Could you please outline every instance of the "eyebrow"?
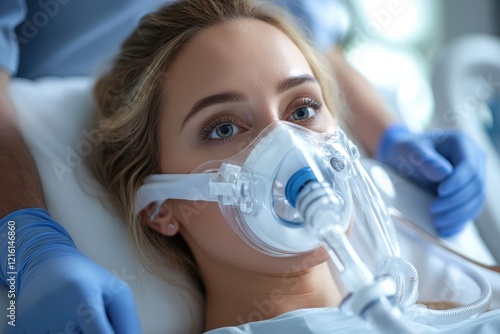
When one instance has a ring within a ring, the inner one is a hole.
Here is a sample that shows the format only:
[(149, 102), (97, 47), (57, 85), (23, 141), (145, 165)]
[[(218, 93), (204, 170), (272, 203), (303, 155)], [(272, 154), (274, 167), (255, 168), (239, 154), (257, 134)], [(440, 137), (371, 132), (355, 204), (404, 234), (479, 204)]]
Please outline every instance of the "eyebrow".
[(308, 74), (305, 74), (297, 76), (289, 77), (283, 80), (278, 84), (277, 91), (278, 93), (282, 93), (286, 91), (287, 90), (291, 89), (304, 83), (314, 83), (319, 84), (317, 80), (312, 76)]
[(201, 99), (201, 100), (197, 101), (185, 118), (182, 124), (181, 129), (182, 129), (189, 119), (202, 110), (210, 106), (220, 104), (231, 102), (242, 102), (245, 98), (243, 94), (233, 91), (229, 91), (218, 94), (211, 95)]
[[(240, 102), (245, 100), (245, 96), (239, 92), (233, 91), (229, 91), (221, 93), (212, 95), (203, 98), (195, 103), (185, 118), (181, 126), (181, 130), (185, 125), (189, 119), (190, 119), (202, 110), (206, 108), (214, 105), (226, 103), (231, 102)], [(317, 80), (312, 76), (308, 74), (300, 75), (286, 78), (279, 83), (277, 87), (277, 92), (282, 93), (288, 90), (300, 85), (304, 83), (314, 83), (319, 84)]]

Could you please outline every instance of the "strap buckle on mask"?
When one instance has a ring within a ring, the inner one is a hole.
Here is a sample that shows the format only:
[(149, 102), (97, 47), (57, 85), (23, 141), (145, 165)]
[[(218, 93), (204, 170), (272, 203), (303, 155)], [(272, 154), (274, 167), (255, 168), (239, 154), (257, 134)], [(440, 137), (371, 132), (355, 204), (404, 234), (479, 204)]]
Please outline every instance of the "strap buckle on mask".
[(256, 198), (258, 198), (256, 189), (260, 183), (259, 178), (253, 175), (253, 173), (247, 169), (240, 166), (227, 163), (223, 163), (220, 168), (216, 178), (212, 178), (209, 183), (209, 190), (212, 195), (220, 196), (220, 203), (223, 205), (236, 205), (242, 213), (251, 214), (257, 207), (258, 202)]

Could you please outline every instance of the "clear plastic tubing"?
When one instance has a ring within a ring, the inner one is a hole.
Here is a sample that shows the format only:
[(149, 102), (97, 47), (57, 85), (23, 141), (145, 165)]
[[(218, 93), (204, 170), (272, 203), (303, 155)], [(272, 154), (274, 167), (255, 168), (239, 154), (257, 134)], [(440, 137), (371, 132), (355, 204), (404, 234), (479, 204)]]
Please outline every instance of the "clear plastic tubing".
[(453, 324), (471, 318), (476, 317), (482, 313), (486, 312), (491, 302), (492, 296), (491, 288), (488, 282), (475, 270), (452, 254), (442, 250), (438, 246), (423, 238), (420, 238), (420, 242), (425, 243), (426, 247), (433, 248), (434, 251), (439, 253), (449, 264), (455, 266), (476, 283), (480, 290), (480, 296), (476, 301), (470, 304), (446, 310), (434, 310), (421, 306), (415, 305), (409, 308), (404, 312), (406, 317), (425, 319), (425, 322), (435, 325), (444, 325)]
[(398, 308), (390, 303), (384, 293), (384, 289), (379, 288), (379, 283), (373, 277), (371, 272), (361, 260), (346, 237), (340, 220), (339, 207), (339, 202), (331, 188), (327, 185), (312, 181), (301, 186), (297, 199), (297, 207), (303, 218), (306, 226), (312, 229), (328, 250), (333, 261), (339, 271), (342, 281), (355, 297), (357, 306), (354, 312), (368, 321), (377, 329), (384, 333), (414, 333), (413, 329), (407, 325)]

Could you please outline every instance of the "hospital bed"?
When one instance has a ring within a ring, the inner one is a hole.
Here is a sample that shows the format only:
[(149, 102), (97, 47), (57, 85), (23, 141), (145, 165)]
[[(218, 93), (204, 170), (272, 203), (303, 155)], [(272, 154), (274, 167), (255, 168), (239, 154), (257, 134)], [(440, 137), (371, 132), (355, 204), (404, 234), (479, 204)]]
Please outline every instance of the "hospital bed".
[[(104, 190), (100, 188), (89, 171), (85, 159), (95, 148), (100, 135), (93, 122), (95, 117), (92, 95), (92, 80), (88, 78), (46, 78), (36, 81), (14, 79), (10, 88), (22, 130), (40, 173), (47, 205), (53, 217), (65, 227), (72, 236), (80, 250), (93, 260), (121, 278), (132, 287), (144, 333), (202, 333), (203, 319), (202, 306), (194, 298), (143, 269), (132, 256), (120, 216), (106, 204)], [(400, 178), (372, 160), (364, 160), (364, 164), (387, 203), (430, 234), (434, 233), (425, 209), (430, 201), (429, 195), (406, 180)], [(422, 298), (444, 297), (439, 284), (427, 284), (433, 280), (446, 283), (457, 280), (445, 261), (425, 255), (425, 247), (413, 241), (406, 242), (404, 232), (401, 237), (403, 252), (417, 267), (421, 281)], [(473, 225), (469, 225), (464, 232), (452, 240), (447, 240), (447, 245), (486, 265), (493, 264), (494, 260)], [(7, 290), (3, 285), (0, 289), (0, 309), (5, 310), (7, 303)], [(463, 290), (451, 289), (458, 302), (464, 298), (472, 298)], [(179, 280), (189, 281), (185, 275), (167, 268)], [(480, 269), (487, 275), (494, 275), (490, 269)], [(2, 316), (1, 327), (6, 318)]]

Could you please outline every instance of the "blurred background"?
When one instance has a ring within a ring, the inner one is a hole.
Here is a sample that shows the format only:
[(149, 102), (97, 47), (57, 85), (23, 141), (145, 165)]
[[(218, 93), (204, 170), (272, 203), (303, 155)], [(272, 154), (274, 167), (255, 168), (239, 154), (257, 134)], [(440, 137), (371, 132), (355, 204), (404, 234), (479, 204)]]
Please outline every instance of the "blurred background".
[[(484, 34), (500, 37), (500, 20), (496, 19), (500, 11), (500, 2), (495, 0), (350, 0), (344, 2), (349, 12), (348, 31), (343, 44), (350, 62), (371, 81), (386, 99), (386, 102), (392, 110), (400, 115), (412, 128), (419, 129), (429, 126), (434, 108), (434, 102), (431, 95), (431, 84), (436, 58), (443, 48), (459, 38), (473, 34)], [(471, 53), (479, 50), (470, 50)]]

